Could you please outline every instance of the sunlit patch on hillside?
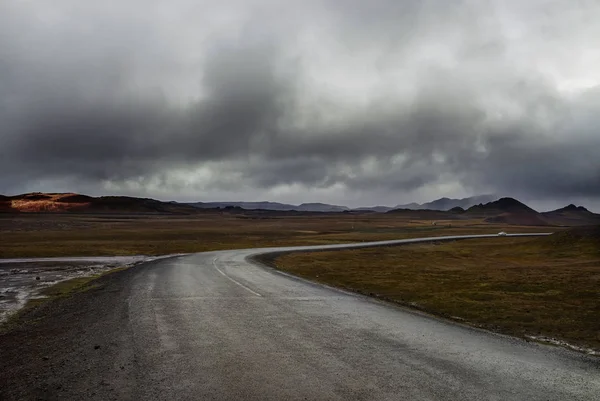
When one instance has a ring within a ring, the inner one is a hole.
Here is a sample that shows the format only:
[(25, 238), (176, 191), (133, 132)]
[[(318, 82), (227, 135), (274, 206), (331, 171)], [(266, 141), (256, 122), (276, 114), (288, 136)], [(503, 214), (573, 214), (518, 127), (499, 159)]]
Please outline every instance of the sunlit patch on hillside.
[(56, 212), (67, 211), (86, 208), (90, 203), (85, 201), (87, 199), (76, 199), (79, 195), (72, 193), (49, 194), (47, 193), (31, 193), (19, 199), (14, 199), (10, 200), (10, 207), (15, 210), (22, 212)]

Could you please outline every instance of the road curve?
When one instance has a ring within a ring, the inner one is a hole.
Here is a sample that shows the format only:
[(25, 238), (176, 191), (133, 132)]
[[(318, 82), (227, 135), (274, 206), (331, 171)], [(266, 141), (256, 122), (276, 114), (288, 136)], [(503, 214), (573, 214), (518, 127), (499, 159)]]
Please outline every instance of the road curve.
[[(124, 289), (114, 289), (114, 294), (87, 324), (86, 337), (70, 350), (71, 355), (54, 362), (52, 375), (40, 380), (44, 382), (42, 399), (256, 400), (600, 400), (600, 366), (597, 359), (562, 349), (527, 342), (466, 327), (302, 280), (253, 263), (248, 259), (261, 253), (373, 246), (468, 238), (462, 236), (315, 247), (271, 248), (209, 252), (162, 260), (135, 267), (124, 277)], [(64, 358), (76, 358), (78, 363), (64, 364)], [(68, 383), (51, 381), (62, 375)], [(19, 387), (20, 395), (27, 394), (28, 389)], [(9, 390), (1, 396), (12, 399)], [(94, 352), (92, 345), (99, 344)]]

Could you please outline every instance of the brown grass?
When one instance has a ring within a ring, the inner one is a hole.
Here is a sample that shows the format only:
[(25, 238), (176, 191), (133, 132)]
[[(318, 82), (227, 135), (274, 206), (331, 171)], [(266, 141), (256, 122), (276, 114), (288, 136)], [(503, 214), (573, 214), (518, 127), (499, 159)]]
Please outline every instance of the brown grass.
[(543, 231), (543, 228), (483, 224), (476, 220), (438, 222), (435, 226), (429, 221), (412, 220), (391, 215), (366, 215), (332, 214), (297, 216), (268, 216), (264, 218), (216, 213), (208, 213), (196, 216), (191, 216), (87, 215), (42, 214), (30, 215), (0, 215), (0, 258), (17, 257), (36, 257), (145, 254), (149, 255), (196, 252), (213, 250), (252, 247), (342, 243), (459, 234), (495, 233), (502, 230), (513, 231)]
[(395, 247), (285, 255), (275, 261), (278, 268), (306, 278), (381, 298), (450, 318), (463, 320), (474, 325), (518, 336), (542, 336), (564, 340), (575, 345), (600, 349), (600, 247), (553, 247), (548, 239), (514, 238), (499, 238)]
[[(557, 238), (557, 243), (528, 239), (501, 238), (489, 240), (473, 240), (435, 245), (425, 245), (288, 255), (277, 260), (279, 267), (298, 275), (416, 307), (445, 316), (465, 319), (473, 324), (517, 335), (540, 335), (565, 339), (572, 343), (600, 347), (599, 327), (600, 303), (600, 255), (593, 255), (594, 245), (564, 247), (564, 241), (569, 242), (569, 234)], [(479, 220), (428, 221), (392, 215), (370, 214), (366, 215), (338, 214), (279, 216), (274, 214), (261, 217), (220, 213), (206, 213), (196, 216), (84, 215), (41, 214), (29, 215), (0, 215), (0, 258), (21, 257), (156, 254), (182, 253), (235, 248), (340, 243), (465, 234), (548, 231), (548, 227), (523, 227), (483, 223)]]

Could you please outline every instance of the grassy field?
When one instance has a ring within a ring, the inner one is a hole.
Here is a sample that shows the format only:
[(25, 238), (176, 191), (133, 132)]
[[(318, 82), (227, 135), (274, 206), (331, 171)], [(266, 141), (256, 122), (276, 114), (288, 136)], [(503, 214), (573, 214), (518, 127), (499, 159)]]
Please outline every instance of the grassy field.
[(600, 350), (600, 239), (576, 240), (562, 232), (557, 238), (502, 238), (458, 241), (449, 243), (427, 244), (345, 251), (289, 254), (279, 257), (274, 262), (277, 268), (306, 278), (377, 297), (496, 331), (523, 337), (546, 337), (563, 340), (574, 345)]
[[(581, 346), (600, 348), (600, 249), (598, 242), (575, 241), (567, 234), (555, 238), (533, 239), (502, 238), (386, 248), (284, 255), (276, 260), (277, 267), (298, 275), (374, 296), (480, 326), (519, 336), (543, 336), (562, 339)], [(509, 226), (500, 224), (485, 224), (477, 220), (430, 221), (385, 214), (352, 215), (348, 214), (246, 216), (226, 213), (207, 213), (196, 216), (90, 215), (62, 214), (0, 215), (0, 258), (103, 255), (166, 254), (253, 247), (343, 243), (450, 235), (506, 232), (544, 232), (558, 228)], [(88, 279), (64, 283), (48, 290), (50, 298), (59, 297), (86, 284)]]
[(0, 215), (0, 258), (27, 257), (129, 255), (138, 254), (153, 255), (251, 247), (342, 243), (446, 235), (496, 233), (502, 229), (510, 232), (545, 231), (548, 228), (522, 227), (483, 224), (474, 220), (437, 222), (412, 220), (391, 215), (372, 214), (368, 215), (334, 214), (296, 216), (270, 216), (263, 218), (213, 213), (195, 216), (81, 215), (62, 214)]

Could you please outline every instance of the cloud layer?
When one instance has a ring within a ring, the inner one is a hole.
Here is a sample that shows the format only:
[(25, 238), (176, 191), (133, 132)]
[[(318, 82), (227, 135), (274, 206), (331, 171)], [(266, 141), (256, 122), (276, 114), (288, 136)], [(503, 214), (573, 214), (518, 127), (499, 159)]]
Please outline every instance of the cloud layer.
[(345, 203), (397, 203), (439, 196), (492, 192), (543, 200), (600, 199), (600, 29), (600, 4), (590, 1), (514, 1), (410, 0), (281, 2), (273, 0), (206, 2), (179, 0), (167, 3), (132, 0), (91, 5), (72, 0), (58, 0), (54, 2), (9, 0), (0, 5), (0, 194), (35, 190), (72, 190), (93, 193), (123, 193), (173, 199), (263, 199), (294, 201), (318, 200)]

